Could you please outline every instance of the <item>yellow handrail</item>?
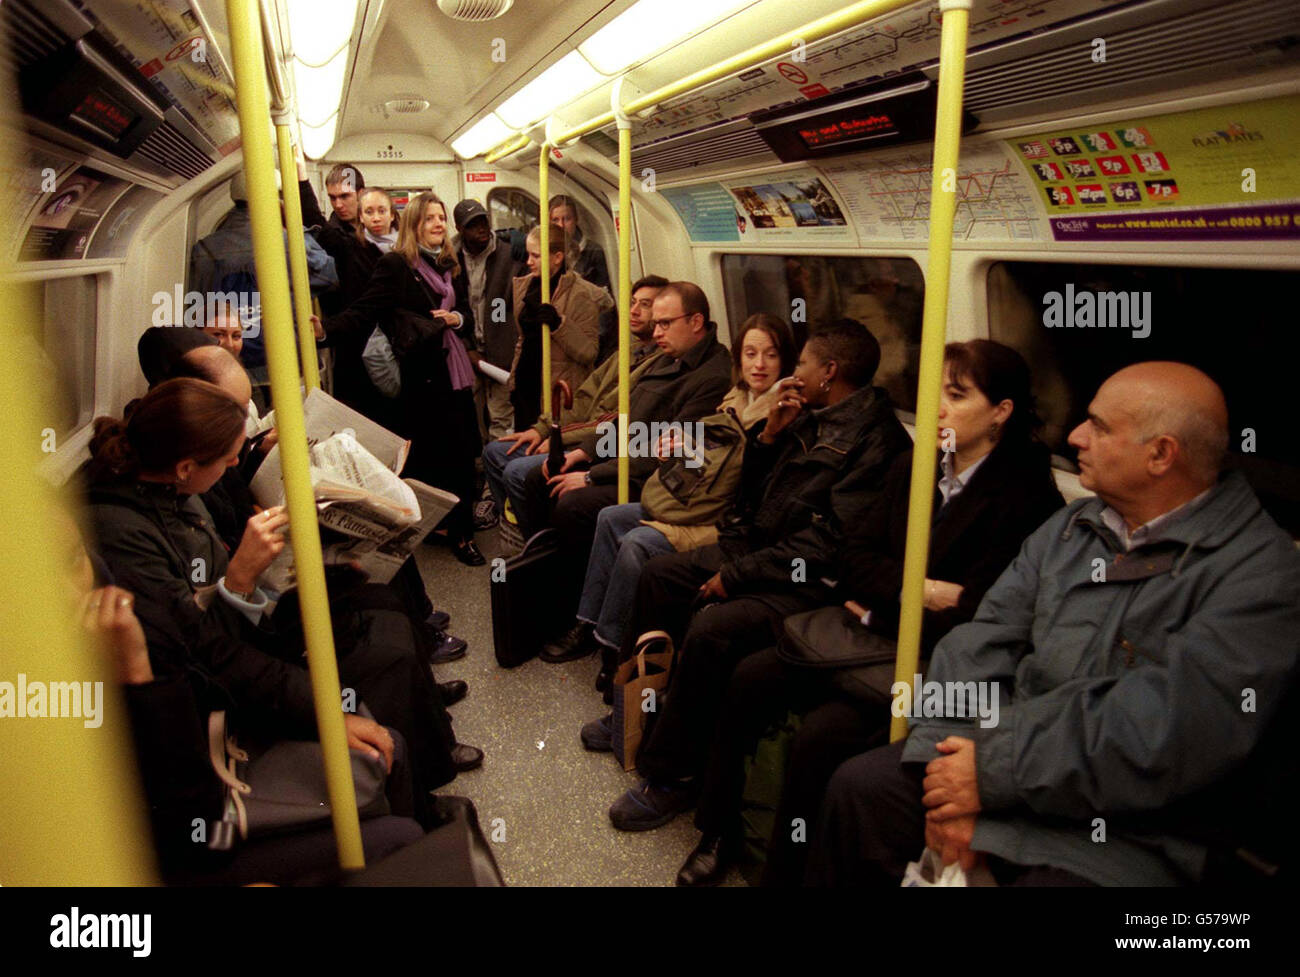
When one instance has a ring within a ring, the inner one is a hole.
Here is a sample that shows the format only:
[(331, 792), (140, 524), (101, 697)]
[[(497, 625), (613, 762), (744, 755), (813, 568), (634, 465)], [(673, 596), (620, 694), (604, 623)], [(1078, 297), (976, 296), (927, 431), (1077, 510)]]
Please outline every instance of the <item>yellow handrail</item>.
[(523, 149), (529, 145), (531, 141), (527, 135), (518, 135), (502, 143), (486, 154), (484, 162), (491, 164), (497, 161)]
[[(917, 0), (861, 0), (842, 9), (801, 26), (632, 100), (623, 106), (623, 111), (630, 116), (655, 107), (663, 102), (783, 54), (789, 55), (797, 41), (810, 44), (897, 9), (914, 4)], [(558, 146), (615, 122), (615, 113), (610, 110), (556, 135), (552, 142)]]
[[(617, 498), (620, 505), (630, 501), (630, 472), (627, 446), (630, 416), (630, 313), (631, 269), (630, 252), (631, 230), (631, 123), (625, 114), (619, 113), (618, 126), (619, 175), (618, 264), (618, 406), (618, 457)], [(619, 99), (621, 86), (615, 85), (614, 99)]]
[[(968, 22), (971, 0), (940, 0), (942, 24), (938, 102), (930, 200), (929, 257), (926, 278), (910, 495), (895, 680), (907, 685), (906, 701), (913, 701), (912, 685), (918, 668), (923, 611), (923, 590), (927, 564), (936, 468), (937, 431), (948, 301), (953, 228), (956, 205), (956, 178), (959, 155)], [(891, 742), (907, 735), (907, 717), (895, 714), (891, 721)]]
[(290, 130), (288, 124), (277, 124), (275, 128), (282, 185), (290, 270), (292, 278), (292, 295), (304, 384), (308, 391), (321, 388), (315, 338), (310, 318), (312, 313), (301, 206), (297, 190), (297, 168), (293, 153)]
[[(10, 515), (0, 539), (0, 634), (4, 634), (0, 680), (8, 684), (6, 708), (0, 717), (0, 883), (6, 885), (119, 885), (149, 883), (156, 877), (135, 767), (128, 715), (107, 656), (73, 620), (78, 607), (67, 591), (71, 570), (59, 561), (76, 541), (61, 534), (55, 518), (56, 492), (36, 474), (43, 448), (55, 448), (51, 419), (56, 417), (18, 339), (41, 333), (31, 287), (0, 282), (5, 356), (0, 360), (0, 414), (7, 430), (0, 443), (0, 511)], [(31, 687), (50, 692), (41, 709), (47, 714), (56, 703), (52, 683), (70, 683), (58, 707), (62, 714), (77, 706), (83, 718), (33, 718)], [(88, 686), (99, 706), (96, 720), (84, 695)]]
[(300, 596), (300, 607), (332, 816), (341, 867), (349, 870), (365, 866), (343, 716), (319, 532), (310, 475), (305, 426), (291, 322), (290, 298), (274, 178), (274, 162), (268, 125), (270, 113), (257, 0), (225, 0), (239, 114), (257, 278), (261, 294), (267, 358)]
[[(540, 149), (539, 162), (539, 194), (541, 211), (539, 225), (539, 235), (540, 258), (539, 265), (541, 301), (544, 305), (550, 302), (550, 262), (549, 245), (550, 241), (549, 186), (549, 163), (550, 143), (544, 143)], [(551, 352), (549, 328), (540, 326), (542, 359), (542, 417), (549, 418), (551, 414)], [(550, 472), (553, 476), (559, 472)]]

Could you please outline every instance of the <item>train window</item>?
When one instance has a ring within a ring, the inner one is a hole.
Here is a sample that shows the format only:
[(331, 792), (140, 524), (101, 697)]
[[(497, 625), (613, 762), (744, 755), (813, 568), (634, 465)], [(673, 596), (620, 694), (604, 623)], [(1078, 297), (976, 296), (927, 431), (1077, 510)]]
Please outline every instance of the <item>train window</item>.
[(494, 230), (512, 229), (529, 230), (539, 223), (540, 210), (538, 201), (530, 195), (520, 190), (507, 188), (495, 188), (488, 193), (487, 203), (491, 225)]
[(1230, 450), (1273, 517), (1294, 535), (1300, 535), (1300, 452), (1287, 426), (1290, 418), (1276, 406), (1294, 381), (1291, 359), (1282, 353), (1288, 328), (1276, 312), (1289, 307), (1300, 288), (1300, 272), (1229, 269), (1003, 261), (990, 266), (987, 285), (991, 337), (1019, 349), (1033, 368), (1036, 394), (1046, 425), (1044, 435), (1062, 467), (1073, 470), (1074, 451), (1065, 442), (1072, 428), (1082, 421), (1092, 395), (1107, 376), (1127, 364), (1147, 360), (1177, 360), (1196, 366), (1214, 378), (1224, 390), (1230, 410)]
[(33, 334), (28, 336), (26, 346), (34, 361), (31, 368), (39, 386), (45, 391), (51, 416), (40, 426), (51, 428), (57, 440), (89, 423), (93, 414), (97, 276), (84, 275), (31, 284), (33, 305), (40, 312), (32, 321)]
[(727, 316), (734, 330), (750, 315), (761, 312), (776, 314), (792, 323), (799, 346), (810, 331), (843, 317), (853, 318), (865, 324), (881, 343), (882, 358), (875, 382), (886, 389), (898, 408), (914, 412), (925, 279), (917, 262), (908, 258), (818, 256), (812, 255), (729, 254), (721, 256)]

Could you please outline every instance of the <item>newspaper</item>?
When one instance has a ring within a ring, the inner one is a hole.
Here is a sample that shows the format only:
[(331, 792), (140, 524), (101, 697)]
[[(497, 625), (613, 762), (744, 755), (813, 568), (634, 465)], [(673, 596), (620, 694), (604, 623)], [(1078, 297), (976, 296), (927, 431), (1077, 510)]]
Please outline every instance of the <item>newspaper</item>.
[[(323, 541), (324, 563), (354, 564), (369, 574), (373, 582), (387, 583), (421, 540), (438, 525), (459, 500), (455, 495), (414, 480), (397, 478), (409, 452), (409, 443), (318, 390), (313, 390), (304, 403), (312, 486), (320, 525), (335, 534)], [(284, 495), (278, 444), (268, 454), (250, 485), (257, 504), (267, 507), (283, 503)], [(292, 546), (286, 546), (259, 579), (262, 587), (281, 593), (297, 585)]]
[[(357, 442), (391, 472), (400, 475), (409, 454), (410, 442), (402, 438), (318, 389), (314, 389), (308, 395), (303, 404), (305, 427), (309, 445), (316, 445), (343, 431), (352, 432)], [(263, 507), (282, 504), (284, 497), (279, 446), (278, 443), (268, 454), (249, 485), (256, 502)]]

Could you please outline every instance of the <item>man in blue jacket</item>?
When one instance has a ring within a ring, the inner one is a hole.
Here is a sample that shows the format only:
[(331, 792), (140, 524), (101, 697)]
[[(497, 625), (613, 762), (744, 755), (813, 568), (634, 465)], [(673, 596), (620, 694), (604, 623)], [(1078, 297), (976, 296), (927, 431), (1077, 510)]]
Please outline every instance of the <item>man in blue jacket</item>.
[[(1063, 508), (1028, 539), (1016, 560), (989, 590), (972, 622), (955, 629), (938, 645), (920, 697), (899, 692), (895, 712), (913, 716), (909, 739), (846, 761), (833, 777), (813, 843), (808, 881), (823, 884), (896, 884), (907, 862), (928, 847), (969, 869), (983, 859), (1002, 884), (1184, 884), (1269, 874), (1293, 843), (1280, 798), (1295, 778), (1293, 743), (1295, 682), (1300, 651), (1300, 559), (1291, 540), (1267, 515), (1240, 472), (1222, 472), (1228, 441), (1228, 414), (1222, 393), (1208, 376), (1184, 364), (1151, 361), (1123, 369), (1104, 382), (1069, 441), (1078, 451), (1082, 485), (1098, 495)], [(943, 708), (913, 715), (916, 701), (939, 703), (935, 690), (948, 697)], [(972, 700), (997, 706), (972, 719)]]

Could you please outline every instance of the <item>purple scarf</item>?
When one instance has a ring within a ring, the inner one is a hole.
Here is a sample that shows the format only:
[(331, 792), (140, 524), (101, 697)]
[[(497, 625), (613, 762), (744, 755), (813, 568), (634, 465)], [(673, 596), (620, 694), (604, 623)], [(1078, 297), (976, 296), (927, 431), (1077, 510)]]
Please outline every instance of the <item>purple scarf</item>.
[[(451, 327), (443, 330), (443, 346), (447, 353), (447, 360), (452, 388), (457, 391), (473, 387), (474, 379), (473, 369), (461, 339)], [(438, 273), (422, 255), (414, 268), (439, 300), (439, 310), (452, 311), (455, 296), (450, 272)]]

